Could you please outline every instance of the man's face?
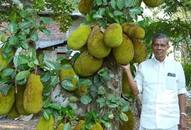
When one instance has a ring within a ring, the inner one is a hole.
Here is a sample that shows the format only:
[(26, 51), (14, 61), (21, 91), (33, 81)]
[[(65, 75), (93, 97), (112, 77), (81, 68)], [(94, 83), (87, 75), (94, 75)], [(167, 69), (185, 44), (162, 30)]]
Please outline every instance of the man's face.
[(168, 47), (169, 49), (169, 44), (168, 44), (166, 39), (164, 38), (158, 38), (160, 39), (155, 39), (154, 43), (152, 45), (153, 52), (155, 56), (156, 59), (160, 61), (163, 61), (165, 58), (167, 53)]

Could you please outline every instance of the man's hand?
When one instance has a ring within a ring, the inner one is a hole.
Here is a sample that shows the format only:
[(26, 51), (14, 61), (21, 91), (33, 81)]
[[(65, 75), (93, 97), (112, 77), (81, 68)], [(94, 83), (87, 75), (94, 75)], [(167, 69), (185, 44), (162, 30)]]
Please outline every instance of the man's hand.
[(180, 130), (186, 130), (187, 127), (186, 122), (186, 116), (182, 115), (180, 115), (179, 129)]
[(128, 65), (121, 65), (124, 70), (130, 70), (130, 64), (126, 64)]

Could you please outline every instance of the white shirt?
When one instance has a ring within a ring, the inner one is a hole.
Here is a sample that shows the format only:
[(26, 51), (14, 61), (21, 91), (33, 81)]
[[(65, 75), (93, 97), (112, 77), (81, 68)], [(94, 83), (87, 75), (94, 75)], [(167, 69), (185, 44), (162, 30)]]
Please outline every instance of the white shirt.
[(173, 60), (171, 60), (167, 58), (162, 62), (157, 61), (154, 57), (145, 61), (139, 65), (136, 75), (135, 80), (137, 84), (139, 92), (142, 94), (142, 109), (140, 123), (142, 127), (149, 129), (166, 129), (176, 125), (179, 123), (179, 113), (178, 94), (182, 94), (186, 93), (185, 82), (185, 78), (183, 70), (181, 64)]

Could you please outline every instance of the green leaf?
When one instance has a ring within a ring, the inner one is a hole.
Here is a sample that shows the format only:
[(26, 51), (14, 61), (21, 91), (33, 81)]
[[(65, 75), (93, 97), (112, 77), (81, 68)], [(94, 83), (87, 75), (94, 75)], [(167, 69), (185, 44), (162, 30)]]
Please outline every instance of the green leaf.
[(44, 110), (43, 113), (43, 117), (46, 119), (44, 120), (49, 120), (50, 119), (50, 115), (48, 111)]
[(106, 92), (105, 88), (102, 86), (101, 85), (98, 89), (98, 92), (96, 92), (100, 95), (104, 95)]
[(51, 33), (51, 31), (47, 29), (43, 29), (42, 31), (45, 35), (49, 36)]
[(96, 0), (95, 2), (97, 3), (95, 4), (99, 6), (102, 5), (102, 0)]
[(51, 76), (51, 80), (50, 84), (51, 86), (55, 86), (59, 81), (59, 80), (58, 76)]
[(0, 84), (0, 93), (4, 94), (2, 95), (7, 95), (7, 94), (9, 90), (12, 86), (7, 84), (1, 83)]
[(35, 42), (39, 39), (38, 36), (38, 34), (36, 32), (31, 35), (31, 40)]
[(106, 102), (104, 98), (99, 98), (95, 101), (99, 104), (100, 108), (101, 108), (105, 106), (106, 104)]
[(117, 10), (115, 11), (114, 12), (114, 16), (119, 16), (123, 15), (123, 12)]
[(45, 24), (49, 24), (53, 23), (53, 19), (46, 17), (40, 17), (40, 20)]
[(90, 96), (84, 95), (86, 96), (81, 96), (80, 99), (81, 103), (85, 104), (85, 105), (89, 104), (92, 100)]
[(20, 42), (19, 41), (18, 37), (14, 36), (13, 36), (9, 38), (9, 44), (11, 45), (15, 45)]
[(6, 68), (7, 69), (4, 69), (2, 74), (4, 75), (2, 76), (10, 76), (15, 72), (14, 69), (10, 68)]
[(114, 9), (116, 9), (116, 0), (111, 0), (111, 7)]
[(30, 71), (26, 70), (28, 71), (23, 71), (19, 72), (16, 76), (16, 81), (20, 81), (26, 79), (27, 79), (28, 75), (29, 77)]
[(128, 117), (125, 113), (121, 112), (120, 115), (120, 119), (123, 121), (128, 121)]
[(16, 33), (18, 31), (18, 27), (17, 23), (13, 22), (9, 24), (8, 27), (8, 31), (12, 33)]
[(121, 11), (124, 7), (125, 3), (126, 0), (117, 0), (117, 6)]
[(64, 123), (64, 129), (62, 130), (72, 130), (70, 123), (66, 123), (65, 125)]

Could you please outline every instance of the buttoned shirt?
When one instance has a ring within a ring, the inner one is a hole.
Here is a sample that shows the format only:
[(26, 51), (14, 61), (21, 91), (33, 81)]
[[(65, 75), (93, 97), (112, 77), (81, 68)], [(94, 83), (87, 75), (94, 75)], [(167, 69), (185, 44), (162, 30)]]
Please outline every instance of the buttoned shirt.
[(140, 123), (141, 126), (148, 129), (166, 129), (176, 125), (179, 123), (179, 118), (180, 114), (179, 110), (178, 95), (186, 93), (185, 82), (185, 76), (183, 70), (183, 69), (180, 63), (173, 60), (167, 58), (162, 62), (157, 61), (154, 57), (145, 61), (140, 64), (137, 71), (135, 78), (136, 84), (137, 82), (138, 89), (142, 96), (142, 107)]

